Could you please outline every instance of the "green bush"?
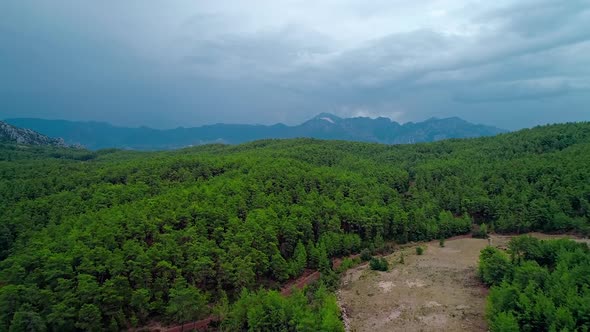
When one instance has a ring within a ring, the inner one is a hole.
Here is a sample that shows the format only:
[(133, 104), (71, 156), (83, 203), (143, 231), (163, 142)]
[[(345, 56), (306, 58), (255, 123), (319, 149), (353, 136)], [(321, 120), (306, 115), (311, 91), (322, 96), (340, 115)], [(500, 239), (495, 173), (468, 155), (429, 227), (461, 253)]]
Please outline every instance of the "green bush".
[(506, 275), (510, 273), (511, 268), (509, 260), (505, 253), (496, 248), (490, 247), (488, 246), (481, 251), (480, 256), (480, 261), (478, 271), (479, 275), (483, 282), (490, 286), (500, 284)]
[(416, 247), (416, 254), (419, 255), (423, 255), (424, 251), (424, 248), (420, 246)]
[(517, 320), (512, 313), (501, 312), (490, 324), (490, 331), (507, 332), (516, 332), (520, 331), (519, 325)]
[(439, 241), (439, 246), (441, 247), (445, 247), (445, 239), (443, 238), (442, 237)]
[(383, 271), (387, 271), (389, 267), (389, 265), (387, 261), (383, 258), (372, 258), (370, 261), (370, 267), (372, 270)]
[(360, 257), (362, 261), (369, 261), (373, 258), (371, 253), (369, 249), (366, 248), (362, 250), (360, 254)]
[(488, 228), (486, 224), (484, 223), (485, 224), (481, 224), (478, 229), (474, 231), (472, 237), (476, 238), (480, 238), (484, 239), (488, 238)]
[(337, 272), (343, 272), (359, 264), (361, 260), (358, 257), (353, 259), (349, 258), (344, 258), (341, 263), (337, 270)]

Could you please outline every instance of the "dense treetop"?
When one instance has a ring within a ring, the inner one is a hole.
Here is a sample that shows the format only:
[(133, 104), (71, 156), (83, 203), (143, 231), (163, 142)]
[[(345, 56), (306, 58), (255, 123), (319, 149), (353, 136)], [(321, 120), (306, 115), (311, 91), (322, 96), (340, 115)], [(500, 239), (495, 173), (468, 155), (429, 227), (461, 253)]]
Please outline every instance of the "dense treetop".
[(571, 240), (553, 240), (541, 241), (532, 237), (522, 236), (510, 241), (508, 253), (491, 247), (484, 249), (481, 254), (479, 270), (483, 281), (492, 286), (488, 299), (486, 314), (490, 324), (490, 329), (495, 332), (520, 331), (588, 331), (590, 326), (590, 250), (587, 244), (577, 243)]
[[(545, 126), (495, 137), (411, 145), (387, 145), (306, 139), (258, 141), (237, 146), (211, 145), (175, 151), (146, 153), (114, 150), (91, 151), (6, 144), (0, 145), (0, 308), (0, 331), (33, 324), (55, 331), (119, 329), (152, 321), (181, 322), (204, 317), (227, 302), (225, 327), (255, 330), (273, 323), (288, 330), (305, 330), (304, 326), (323, 326), (329, 331), (342, 328), (333, 322), (339, 311), (330, 295), (320, 287), (284, 300), (270, 289), (277, 289), (283, 281), (301, 274), (305, 268), (320, 269), (327, 278), (331, 273), (329, 258), (378, 248), (386, 241), (402, 242), (434, 239), (470, 232), (473, 222), (501, 232), (525, 232), (530, 230), (590, 232), (590, 123)], [(257, 319), (258, 305), (276, 309), (281, 314), (272, 323)]]

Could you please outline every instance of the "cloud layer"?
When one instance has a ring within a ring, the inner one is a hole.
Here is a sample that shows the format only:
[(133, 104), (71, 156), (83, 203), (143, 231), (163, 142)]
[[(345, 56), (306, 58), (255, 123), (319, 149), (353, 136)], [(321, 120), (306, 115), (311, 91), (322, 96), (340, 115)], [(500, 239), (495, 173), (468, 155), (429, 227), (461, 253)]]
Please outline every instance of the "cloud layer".
[(455, 116), (512, 129), (543, 123), (590, 119), (590, 0), (461, 1), (457, 0), (395, 1), (330, 0), (322, 1), (295, 0), (211, 1), (177, 0), (161, 1), (7, 0), (0, 3), (0, 102), (0, 117), (23, 116), (107, 121), (118, 124), (162, 127), (187, 126), (218, 122), (249, 123), (299, 122), (321, 112), (331, 112), (344, 116), (387, 116), (399, 121), (417, 121), (433, 116)]

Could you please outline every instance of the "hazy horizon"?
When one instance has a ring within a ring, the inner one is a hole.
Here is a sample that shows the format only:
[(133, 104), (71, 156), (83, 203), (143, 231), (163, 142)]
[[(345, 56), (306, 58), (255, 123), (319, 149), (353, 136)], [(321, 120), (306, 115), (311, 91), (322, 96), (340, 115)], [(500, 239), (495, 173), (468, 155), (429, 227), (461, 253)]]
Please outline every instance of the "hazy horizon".
[[(309, 118), (297, 123), (289, 124), (281, 122), (269, 123), (246, 123), (222, 122), (208, 123), (192, 126), (183, 126), (183, 125), (172, 127), (153, 127), (146, 125), (119, 125), (106, 121), (101, 121), (89, 119), (87, 120), (73, 120), (57, 118), (47, 118), (25, 117), (12, 117), (0, 118), (0, 121), (8, 121), (14, 119), (38, 119), (46, 121), (64, 121), (82, 123), (95, 123), (111, 125), (115, 127), (136, 128), (144, 127), (161, 130), (169, 130), (179, 128), (187, 128), (221, 124), (230, 125), (261, 125), (265, 126), (280, 125), (295, 126), (300, 125), (321, 115), (323, 113), (319, 113)], [(341, 117), (342, 118), (365, 118), (376, 119), (380, 117), (389, 119), (402, 125), (409, 123), (421, 123), (433, 119), (442, 119), (457, 118), (457, 116), (452, 116), (452, 115), (441, 117), (434, 116), (422, 119), (419, 119), (411, 121), (401, 121), (382, 116), (369, 116), (357, 115), (359, 116)], [(479, 123), (475, 122), (472, 124), (491, 126), (485, 123)], [(329, 114), (340, 117), (340, 116), (330, 113)], [(499, 129), (506, 129), (504, 128), (496, 127)]]
[(548, 123), (590, 120), (590, 17), (590, 2), (586, 0), (559, 1), (555, 0), (504, 0), (495, 2), (446, 0), (430, 0), (414, 3), (403, 1), (283, 1), (257, 0), (246, 3), (179, 0), (146, 3), (142, 1), (9, 0), (0, 3), (0, 64), (3, 78), (0, 82), (0, 118), (38, 118), (105, 122), (118, 126), (163, 128), (192, 127), (217, 123), (270, 125), (277, 123), (297, 125), (324, 111), (343, 117), (386, 117), (401, 123), (456, 116), (471, 122), (512, 130)]

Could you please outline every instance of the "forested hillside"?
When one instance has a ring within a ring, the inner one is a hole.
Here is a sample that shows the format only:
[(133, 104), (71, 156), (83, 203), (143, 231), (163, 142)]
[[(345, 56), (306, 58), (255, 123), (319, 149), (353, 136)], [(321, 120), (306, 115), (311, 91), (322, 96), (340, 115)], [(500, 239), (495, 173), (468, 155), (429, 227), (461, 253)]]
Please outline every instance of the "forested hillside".
[(498, 232), (524, 232), (532, 230), (590, 233), (590, 123), (545, 126), (494, 137), (399, 146), (307, 139), (257, 141), (237, 146), (211, 145), (177, 151), (144, 153), (113, 150), (89, 151), (47, 147), (0, 145), (0, 309), (0, 331), (29, 325), (56, 331), (118, 329), (144, 325), (153, 320), (172, 323), (202, 318), (213, 312), (225, 320), (220, 324), (229, 330), (266, 330), (271, 329), (336, 331), (342, 328), (334, 298), (322, 284), (288, 298), (258, 288), (278, 289), (283, 282), (302, 273), (305, 268), (321, 269), (323, 285), (333, 279), (329, 258), (380, 248), (388, 241), (403, 242), (435, 239), (468, 232), (483, 225)]
[(486, 313), (492, 332), (545, 331), (588, 331), (590, 327), (590, 250), (587, 244), (582, 244), (569, 240), (553, 240), (541, 241), (532, 237), (525, 236), (512, 239), (509, 245), (509, 255), (490, 246), (482, 251), (479, 270), (483, 281), (492, 286), (488, 300)]

